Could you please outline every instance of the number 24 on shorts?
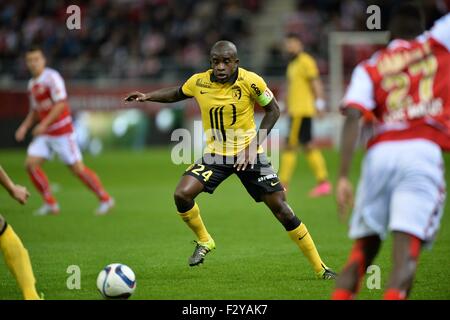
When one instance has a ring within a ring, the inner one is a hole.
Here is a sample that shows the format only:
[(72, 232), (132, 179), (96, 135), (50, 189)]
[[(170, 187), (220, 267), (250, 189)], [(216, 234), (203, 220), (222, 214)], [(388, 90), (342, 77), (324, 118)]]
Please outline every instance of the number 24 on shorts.
[[(201, 175), (204, 179), (204, 182), (207, 182), (213, 173), (213, 171), (212, 170), (204, 171), (205, 170), (205, 166), (202, 164), (193, 164), (187, 168), (186, 171), (190, 171), (195, 174), (199, 176)], [(192, 169), (195, 166), (198, 168)]]

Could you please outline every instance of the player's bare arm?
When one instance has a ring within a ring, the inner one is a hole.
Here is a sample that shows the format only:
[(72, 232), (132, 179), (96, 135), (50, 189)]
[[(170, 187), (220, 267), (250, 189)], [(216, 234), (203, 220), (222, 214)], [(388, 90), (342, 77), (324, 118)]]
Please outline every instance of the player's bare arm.
[(15, 133), (15, 137), (18, 142), (20, 142), (24, 140), (27, 132), (38, 120), (38, 116), (36, 111), (34, 110), (30, 110), (26, 117)]
[(52, 108), (50, 112), (33, 130), (33, 135), (35, 136), (43, 134), (46, 131), (50, 124), (52, 124), (60, 115), (63, 111), (65, 107), (65, 103), (66, 102), (62, 101), (60, 102), (55, 104)]
[(358, 138), (359, 130), (359, 120), (361, 116), (361, 112), (359, 110), (352, 108), (348, 108), (344, 110), (344, 114), (346, 117), (343, 128), (341, 140), (341, 153), (340, 157), (341, 161), (339, 171), (336, 194), (336, 198), (338, 206), (338, 211), (341, 219), (344, 219), (348, 213), (353, 203), (353, 190), (352, 185), (348, 178), (350, 168), (356, 142)]
[(9, 177), (2, 167), (0, 165), (0, 184), (8, 191), (11, 196), (12, 197), (20, 203), (25, 204), (29, 196), (30, 195), (28, 191), (25, 187), (18, 185), (15, 184)]
[(317, 110), (319, 113), (319, 115), (325, 112), (326, 107), (326, 103), (323, 84), (320, 78), (321, 77), (318, 77), (311, 80), (311, 85), (315, 98), (315, 106)]
[(125, 99), (125, 101), (129, 102), (133, 101), (144, 102), (148, 101), (164, 103), (171, 103), (176, 102), (190, 98), (185, 95), (180, 91), (180, 87), (167, 87), (169, 88), (164, 88), (151, 92), (147, 93), (135, 92), (129, 93)]
[(274, 97), (269, 104), (263, 108), (265, 113), (259, 128), (255, 139), (239, 154), (235, 167), (237, 167), (237, 171), (245, 170), (249, 163), (253, 167), (254, 164), (257, 157), (258, 146), (262, 144), (266, 139), (275, 124), (279, 118), (280, 114), (280, 109), (278, 103)]

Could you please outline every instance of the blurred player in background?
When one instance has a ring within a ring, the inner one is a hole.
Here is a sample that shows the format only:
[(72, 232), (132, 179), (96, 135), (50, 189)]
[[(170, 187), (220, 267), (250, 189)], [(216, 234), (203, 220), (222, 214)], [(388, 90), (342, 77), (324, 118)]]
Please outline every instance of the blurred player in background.
[(28, 148), (28, 155), (26, 161), (26, 168), (32, 181), (44, 199), (44, 205), (37, 211), (38, 215), (59, 214), (59, 206), (56, 199), (52, 193), (48, 179), (41, 166), (47, 160), (51, 158), (55, 152), (80, 180), (95, 193), (100, 201), (100, 205), (97, 210), (96, 214), (105, 214), (114, 206), (114, 201), (104, 189), (97, 175), (82, 162), (82, 156), (76, 141), (64, 81), (56, 70), (46, 67), (46, 61), (42, 50), (36, 46), (26, 52), (26, 64), (32, 76), (28, 84), (30, 103), (30, 110), (27, 116), (16, 132), (16, 141), (23, 141), (28, 131), (37, 123), (32, 132), (34, 138)]
[(289, 57), (290, 61), (287, 68), (287, 99), (286, 103), (290, 120), (290, 129), (286, 149), (283, 153), (280, 171), (280, 180), (287, 189), (291, 180), (297, 161), (297, 156), (299, 143), (305, 153), (309, 165), (312, 170), (318, 184), (308, 193), (312, 197), (317, 197), (327, 195), (332, 192), (332, 186), (328, 179), (328, 174), (325, 161), (320, 150), (312, 145), (312, 133), (313, 119), (317, 114), (321, 114), (325, 111), (326, 105), (323, 87), (317, 66), (314, 58), (304, 51), (302, 42), (297, 35), (289, 34), (285, 40), (285, 50)]
[[(213, 193), (218, 186), (232, 174), (236, 174), (248, 192), (256, 202), (264, 202), (283, 226), (289, 235), (308, 259), (319, 279), (335, 279), (335, 273), (324, 264), (306, 227), (295, 214), (286, 201), (284, 190), (274, 170), (269, 162), (261, 146), (279, 117), (278, 103), (262, 78), (256, 74), (239, 67), (239, 60), (235, 45), (227, 41), (218, 41), (210, 51), (211, 70), (193, 75), (180, 87), (165, 88), (145, 94), (139, 92), (131, 93), (125, 101), (151, 101), (167, 103), (179, 101), (194, 97), (200, 106), (204, 130), (207, 138), (207, 143), (203, 157), (186, 170), (175, 191), (174, 198), (179, 215), (193, 231), (198, 239), (193, 255), (189, 258), (189, 265), (194, 266), (202, 263), (206, 254), (215, 248), (215, 242), (207, 230), (200, 215), (200, 209), (194, 199), (202, 192)], [(265, 115), (257, 132), (254, 120), (254, 107), (255, 101), (264, 108)], [(252, 244), (242, 244), (248, 246)]]
[(377, 52), (368, 60), (362, 62), (355, 69), (343, 103), (343, 111), (346, 117), (342, 135), (341, 165), (337, 187), (337, 198), (340, 214), (343, 218), (352, 204), (352, 186), (348, 178), (354, 146), (358, 136), (358, 126), (361, 115), (371, 113), (375, 116), (374, 135), (368, 143), (368, 150), (364, 160), (349, 232), (350, 236), (355, 242), (347, 264), (337, 280), (333, 299), (352, 299), (356, 294), (367, 267), (371, 265), (379, 250), (381, 241), (390, 230), (393, 236), (393, 266), (384, 296), (387, 300), (406, 299), (411, 291), (420, 252), (424, 245), (432, 243), (437, 233), (443, 212), (446, 191), (442, 150), (450, 152), (450, 13), (437, 21), (429, 33), (424, 33), (424, 21), (420, 9), (411, 5), (400, 5), (391, 15), (389, 26), (391, 41), (386, 48)]
[[(35, 280), (28, 252), (17, 235), (1, 214), (0, 215), (0, 250), (3, 253), (6, 264), (16, 279), (25, 300), (41, 300), (35, 288)], [(0, 165), (0, 183), (9, 193), (12, 197), (20, 203), (25, 204), (29, 196), (29, 193), (25, 187), (14, 184)]]

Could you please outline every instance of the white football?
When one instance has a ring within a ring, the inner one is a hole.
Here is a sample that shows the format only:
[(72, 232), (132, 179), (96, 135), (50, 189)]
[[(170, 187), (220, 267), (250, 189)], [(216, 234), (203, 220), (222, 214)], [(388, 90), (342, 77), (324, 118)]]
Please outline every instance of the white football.
[(100, 292), (104, 298), (113, 299), (126, 299), (130, 297), (135, 290), (136, 286), (136, 278), (134, 272), (127, 266), (123, 264), (118, 263), (114, 263), (107, 266), (100, 272), (97, 278), (97, 287)]

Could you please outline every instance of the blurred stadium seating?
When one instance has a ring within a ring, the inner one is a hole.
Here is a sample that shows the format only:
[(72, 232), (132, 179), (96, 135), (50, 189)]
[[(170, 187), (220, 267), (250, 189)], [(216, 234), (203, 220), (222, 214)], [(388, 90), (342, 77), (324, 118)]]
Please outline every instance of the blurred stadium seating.
[[(317, 60), (326, 86), (329, 71), (328, 36), (331, 31), (367, 31), (365, 24), (366, 15), (365, 9), (369, 3), (379, 5), (384, 13), (400, 1), (328, 0), (220, 0), (216, 1), (200, 0), (116, 0), (50, 1), (0, 0), (0, 98), (3, 102), (0, 111), (0, 146), (16, 146), (12, 133), (27, 112), (26, 81), (29, 76), (26, 70), (23, 57), (24, 50), (31, 44), (39, 43), (45, 51), (50, 66), (60, 71), (66, 82), (74, 115), (83, 111), (113, 111), (137, 106), (124, 104), (121, 99), (128, 90), (137, 89), (145, 91), (165, 85), (181, 84), (190, 74), (208, 68), (208, 49), (218, 39), (227, 39), (235, 42), (239, 50), (242, 65), (264, 76), (282, 103), (286, 60), (282, 50), (282, 42), (284, 33), (296, 33), (300, 35), (307, 49)], [(344, 72), (348, 73), (358, 62), (367, 57), (377, 48), (373, 45), (359, 45), (343, 48)], [(430, 0), (423, 3), (429, 25), (450, 7), (450, 0)], [(81, 13), (81, 30), (69, 30), (66, 26), (66, 8), (72, 4), (80, 5)], [(151, 126), (144, 141), (148, 144), (167, 142), (167, 133), (161, 135), (156, 126)], [(140, 111), (153, 123), (162, 106), (158, 104), (148, 104)], [(189, 122), (196, 114), (193, 102), (186, 102), (188, 108), (183, 112)], [(382, 15), (382, 25), (384, 29), (387, 17)], [(183, 122), (177, 122), (173, 126), (183, 126)]]

